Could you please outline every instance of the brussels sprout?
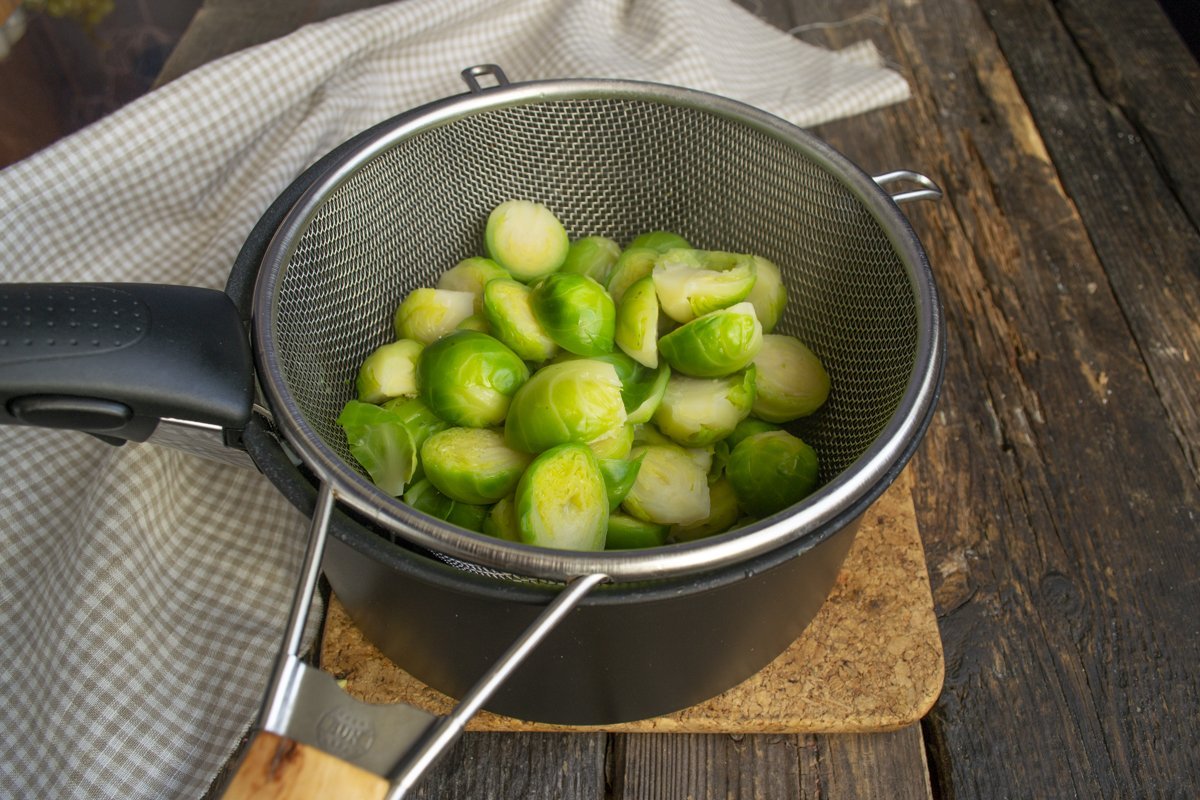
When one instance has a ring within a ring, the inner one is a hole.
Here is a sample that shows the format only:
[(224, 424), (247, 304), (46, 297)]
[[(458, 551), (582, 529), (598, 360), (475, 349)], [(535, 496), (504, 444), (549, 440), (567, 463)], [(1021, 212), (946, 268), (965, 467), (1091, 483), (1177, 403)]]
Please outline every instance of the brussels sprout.
[(660, 524), (682, 524), (698, 522), (707, 518), (710, 511), (709, 489), (706, 469), (700, 467), (684, 449), (674, 445), (648, 445), (634, 448), (632, 455), (644, 457), (635, 481), (622, 503), (622, 509), (636, 518)]
[(529, 286), (512, 279), (497, 279), (488, 283), (484, 290), (484, 312), (494, 336), (504, 343), (525, 360), (537, 363), (553, 357), (559, 350), (558, 344), (551, 339), (533, 313)]
[(357, 400), (351, 400), (346, 403), (337, 419), (345, 434), (350, 452), (380, 489), (392, 496), (400, 496), (417, 469), (418, 449), (413, 435), (402, 416), (379, 406)]
[[(755, 417), (751, 415), (740, 421), (725, 440), (730, 448), (734, 447), (743, 439), (753, 434), (781, 429), (779, 425)], [(757, 384), (758, 378), (756, 369), (755, 376), (757, 397)]]
[(517, 522), (515, 500), (512, 494), (501, 499), (492, 505), (483, 523), (481, 533), (508, 541), (521, 542), (519, 528)]
[(605, 550), (642, 549), (666, 544), (670, 526), (651, 523), (619, 512), (610, 514), (605, 544)]
[(398, 398), (385, 402), (382, 407), (397, 418), (409, 431), (418, 450), (427, 438), (434, 433), (449, 428), (450, 424), (440, 418), (419, 398)]
[(710, 513), (706, 519), (693, 523), (672, 525), (669, 531), (669, 540), (676, 542), (693, 541), (723, 532), (731, 528), (738, 521), (740, 514), (737, 497), (731, 484), (725, 477), (710, 483)]
[(487, 220), (485, 231), (485, 247), (490, 257), (517, 279), (526, 282), (542, 277), (558, 270), (566, 258), (570, 244), (568, 235), (563, 225), (550, 209), (541, 204), (525, 200), (511, 200), (502, 203), (493, 209)]
[(753, 257), (723, 252), (674, 249), (662, 252), (651, 273), (659, 303), (668, 317), (682, 324), (712, 311), (728, 307), (745, 299), (757, 280)]
[(489, 511), (489, 506), (464, 503), (456, 501), (440, 492), (428, 479), (423, 479), (411, 485), (402, 498), (404, 502), (416, 509), (434, 517), (473, 531), (481, 532)]
[(647, 275), (631, 284), (616, 305), (614, 342), (625, 353), (642, 364), (652, 369), (659, 365), (658, 334), (660, 307), (652, 276)]
[(753, 305), (765, 334), (773, 331), (785, 309), (788, 297), (780, 269), (772, 262), (759, 256), (752, 256), (756, 274), (756, 281), (745, 299)]
[(561, 549), (588, 550), (603, 550), (609, 514), (605, 482), (597, 459), (586, 445), (572, 442), (553, 447), (537, 456), (520, 479), (515, 494), (517, 523), (522, 541), (528, 544)]
[(398, 339), (412, 339), (427, 345), (454, 331), (457, 326), (474, 312), (474, 295), (467, 292), (428, 288), (418, 288), (409, 293), (398, 306), (394, 316), (394, 329)]
[(659, 254), (657, 250), (646, 247), (630, 247), (623, 251), (612, 269), (607, 286), (607, 290), (615, 304), (621, 303), (624, 294), (634, 283), (643, 278), (650, 275)]
[(420, 459), (426, 477), (441, 492), (456, 501), (479, 505), (490, 504), (513, 492), (520, 477), (532, 459), (530, 454), (512, 449), (505, 444), (503, 435), (498, 429), (455, 427), (437, 433), (429, 437), (420, 447)]
[(731, 434), (739, 422), (750, 414), (755, 395), (754, 367), (752, 366), (724, 378), (704, 379), (673, 375), (668, 382), (664, 396), (653, 416), (653, 421), (661, 432), (684, 447), (701, 447), (709, 445)]
[(601, 285), (585, 275), (556, 273), (536, 282), (531, 288), (530, 301), (533, 314), (549, 337), (565, 350), (578, 355), (587, 356), (604, 354), (614, 350), (615, 307), (612, 299)]
[(465, 318), (456, 326), (456, 330), (469, 330), (492, 335), (492, 327), (484, 314), (476, 313)]
[(611, 364), (590, 359), (575, 359), (547, 365), (538, 371), (515, 393), (505, 423), (505, 436), (509, 446), (529, 452), (536, 453), (566, 442), (589, 442), (627, 424), (621, 393), (621, 384), (615, 369)]
[(720, 377), (744, 368), (754, 360), (762, 346), (763, 336), (761, 326), (750, 303), (742, 302), (728, 308), (711, 312), (683, 325), (660, 338), (659, 343), (660, 353), (672, 369), (692, 377)]
[(529, 377), (529, 369), (517, 354), (493, 337), (473, 331), (457, 331), (426, 347), (418, 361), (417, 368), (420, 397), (435, 414), (454, 425), (470, 427), (489, 427), (497, 425), (504, 420), (513, 396)]
[(561, 272), (585, 275), (606, 286), (612, 269), (621, 252), (621, 247), (612, 239), (600, 236), (592, 236), (579, 239), (571, 243), (565, 260), (560, 269)]
[(662, 230), (653, 230), (639, 235), (631, 241), (628, 247), (643, 247), (661, 251), (677, 248), (690, 248), (689, 243), (681, 236), (673, 232)]
[(621, 384), (622, 399), (626, 410), (627, 423), (639, 424), (649, 420), (660, 402), (665, 391), (671, 370), (665, 364), (656, 369), (645, 367), (619, 350), (611, 353), (590, 357), (594, 360), (612, 364), (616, 371)]
[(609, 432), (587, 442), (586, 443), (598, 459), (627, 459), (633, 446), (634, 426), (630, 424), (625, 424), (614, 428)]
[(370, 403), (381, 403), (392, 398), (413, 396), (417, 395), (416, 363), (423, 346), (419, 341), (403, 339), (377, 347), (361, 364), (356, 377), (357, 399)]
[(755, 356), (757, 397), (753, 409), (754, 415), (769, 422), (780, 423), (810, 415), (823, 405), (829, 394), (831, 386), (830, 378), (817, 356), (796, 337), (777, 334), (764, 335), (760, 352)]
[(818, 477), (818, 457), (814, 450), (799, 438), (786, 431), (780, 430), (754, 434), (745, 438), (731, 451), (725, 473), (737, 496), (739, 506), (743, 513), (761, 518), (781, 510), (803, 499), (815, 489)]
[(645, 454), (641, 453), (637, 457), (624, 459), (597, 459), (605, 482), (610, 512), (616, 510), (621, 503), (628, 494), (635, 481)]
[(489, 281), (498, 278), (507, 278), (511, 277), (507, 270), (491, 259), (480, 257), (470, 257), (462, 260), (442, 274), (434, 287), (438, 289), (469, 292), (474, 296), (473, 311), (477, 315), (483, 313), (483, 289)]
[(640, 444), (643, 445), (654, 444), (658, 445), (679, 446), (672, 440), (663, 434), (652, 424), (639, 424), (634, 427), (634, 440), (635, 446)]

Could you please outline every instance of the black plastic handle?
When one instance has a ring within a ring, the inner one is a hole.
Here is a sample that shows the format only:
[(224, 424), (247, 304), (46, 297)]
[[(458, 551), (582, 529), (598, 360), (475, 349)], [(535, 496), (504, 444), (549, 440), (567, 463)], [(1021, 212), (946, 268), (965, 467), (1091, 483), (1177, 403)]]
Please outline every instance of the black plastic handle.
[(0, 284), (0, 423), (74, 429), (120, 439), (144, 442), (162, 418), (170, 418), (217, 425), (228, 430), (241, 430), (248, 422), (253, 396), (253, 362), (247, 335), (235, 306), (224, 292), (196, 287), (148, 284)]

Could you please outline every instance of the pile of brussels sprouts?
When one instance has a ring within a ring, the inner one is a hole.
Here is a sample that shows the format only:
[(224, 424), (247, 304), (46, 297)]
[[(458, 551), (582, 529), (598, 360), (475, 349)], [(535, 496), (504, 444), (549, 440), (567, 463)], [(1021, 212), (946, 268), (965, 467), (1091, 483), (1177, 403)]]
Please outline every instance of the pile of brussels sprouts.
[(710, 536), (788, 507), (816, 488), (818, 461), (812, 448), (781, 426), (820, 408), (830, 391), (830, 378), (816, 356), (795, 337), (772, 333), (788, 297), (777, 265), (754, 255), (695, 249), (675, 233), (652, 230), (623, 247), (611, 239), (593, 236), (573, 240), (551, 210), (535, 202), (512, 199), (492, 210), (485, 226), (485, 257), (467, 258), (442, 273), (434, 287), (414, 289), (400, 303), (394, 314), (395, 340), (377, 348), (363, 361), (356, 380), (357, 399), (349, 400), (339, 417), (350, 451), (380, 488), (427, 514), (471, 530), (537, 546), (583, 550), (651, 547)]

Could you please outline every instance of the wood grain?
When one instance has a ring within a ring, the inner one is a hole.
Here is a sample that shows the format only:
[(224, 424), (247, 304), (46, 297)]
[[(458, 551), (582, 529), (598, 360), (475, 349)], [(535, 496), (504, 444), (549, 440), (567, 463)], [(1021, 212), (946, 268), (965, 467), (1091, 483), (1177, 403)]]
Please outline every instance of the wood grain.
[(389, 784), (382, 778), (314, 748), (271, 733), (261, 732), (252, 739), (222, 796), (223, 800), (323, 800), (332, 796), (349, 800), (384, 800)]
[[(829, 138), (844, 149), (877, 158), (907, 153), (920, 164), (935, 164), (948, 201), (912, 214), (945, 294), (951, 365), (938, 417), (915, 464), (918, 517), (927, 547), (947, 657), (947, 685), (928, 721), (935, 786), (946, 797), (1039, 797), (1052, 785), (1073, 796), (1186, 796), (1200, 771), (1199, 754), (1187, 747), (1198, 704), (1197, 685), (1183, 676), (1197, 657), (1197, 637), (1174, 635), (1200, 600), (1194, 569), (1200, 550), (1196, 534), (1195, 436), (1188, 416), (1200, 394), (1195, 368), (1180, 353), (1172, 360), (1155, 351), (1195, 330), (1193, 234), (1141, 142), (1125, 134), (1068, 29), (1049, 3), (927, 2), (888, 4), (896, 57), (918, 90), (913, 102), (879, 113), (881, 137), (866, 126), (829, 126)], [(1187, 286), (1183, 293), (1159, 289), (1167, 279)], [(1088, 3), (1092, 20), (1113, 3)], [(1134, 15), (1152, 16), (1151, 4), (1134, 4)]]

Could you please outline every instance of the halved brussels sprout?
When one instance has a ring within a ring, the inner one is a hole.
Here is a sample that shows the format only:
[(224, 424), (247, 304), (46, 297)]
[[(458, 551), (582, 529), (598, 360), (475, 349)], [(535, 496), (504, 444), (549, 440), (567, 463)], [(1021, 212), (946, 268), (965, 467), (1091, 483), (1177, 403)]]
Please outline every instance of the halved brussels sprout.
[(525, 360), (536, 363), (544, 361), (554, 356), (559, 350), (558, 344), (551, 338), (533, 313), (529, 286), (510, 278), (489, 281), (483, 292), (484, 312), (491, 327), (492, 334)]
[(670, 526), (651, 523), (619, 512), (610, 514), (605, 544), (605, 550), (642, 549), (666, 544)]
[(782, 423), (810, 415), (823, 405), (830, 393), (831, 379), (817, 356), (796, 337), (778, 334), (764, 335), (761, 349), (755, 357), (757, 396), (753, 410), (754, 415), (769, 422)]
[(414, 441), (414, 436), (401, 415), (379, 406), (357, 400), (351, 400), (346, 403), (337, 419), (345, 434), (350, 452), (380, 489), (392, 496), (400, 496), (416, 472), (418, 461), (418, 446)]
[(519, 527), (517, 523), (515, 499), (512, 494), (501, 499), (492, 505), (483, 523), (481, 533), (508, 541), (521, 542)]
[(416, 363), (424, 345), (408, 338), (383, 344), (374, 350), (361, 364), (356, 377), (357, 398), (365, 402), (379, 404), (393, 398), (415, 396), (417, 392)]
[(561, 272), (585, 275), (606, 286), (612, 269), (621, 252), (621, 246), (612, 239), (601, 236), (592, 236), (579, 239), (571, 243), (565, 260), (560, 269)]
[(473, 531), (481, 532), (489, 511), (489, 506), (470, 504), (456, 501), (442, 493), (427, 479), (422, 479), (413, 484), (403, 495), (404, 502), (416, 509), (434, 517)]
[(614, 511), (622, 502), (634, 484), (645, 454), (640, 454), (634, 458), (614, 459), (597, 459), (605, 482), (610, 511)]
[(752, 304), (765, 333), (769, 333), (774, 330), (786, 307), (788, 296), (781, 272), (777, 265), (765, 258), (758, 256), (752, 256), (756, 272), (756, 281), (745, 299)]
[(483, 289), (489, 281), (498, 278), (510, 278), (510, 273), (493, 260), (482, 257), (471, 257), (462, 260), (442, 274), (434, 287), (438, 289), (470, 292), (474, 297), (474, 314), (481, 314), (483, 310)]
[(709, 488), (706, 469), (700, 467), (684, 449), (674, 445), (647, 445), (633, 448), (632, 455), (644, 457), (635, 481), (622, 503), (622, 510), (639, 519), (660, 524), (682, 524), (698, 522), (708, 517), (710, 510)]
[(474, 294), (467, 292), (428, 288), (414, 289), (401, 301), (394, 314), (394, 329), (398, 339), (412, 339), (427, 345), (453, 332), (462, 321), (474, 313)]
[(627, 459), (633, 446), (634, 426), (630, 424), (625, 424), (617, 427), (595, 439), (586, 442), (598, 459)]
[(714, 311), (697, 318), (659, 338), (660, 353), (672, 369), (692, 377), (720, 377), (737, 371), (749, 365), (759, 353), (763, 339), (762, 328), (750, 303), (742, 302), (725, 309)]
[(551, 364), (536, 371), (514, 396), (505, 423), (505, 438), (511, 447), (533, 453), (567, 442), (589, 442), (627, 424), (621, 392), (621, 383), (615, 369), (611, 364), (591, 359), (575, 359)]
[(420, 448), (420, 460), (426, 476), (442, 493), (459, 502), (480, 505), (490, 504), (513, 492), (522, 474), (533, 458), (530, 454), (512, 449), (506, 445), (503, 434), (496, 429), (455, 427), (437, 433), (429, 437)]
[(710, 483), (710, 513), (706, 519), (693, 523), (670, 526), (669, 539), (675, 542), (693, 541), (723, 532), (731, 528), (738, 521), (740, 514), (737, 497), (731, 483), (724, 477)]
[(810, 446), (787, 431), (780, 430), (754, 434), (745, 438), (731, 451), (725, 473), (737, 496), (740, 509), (747, 515), (761, 518), (786, 508), (808, 496), (816, 487), (818, 476), (818, 456)]
[(457, 327), (456, 325), (456, 330), (469, 330), (492, 335), (492, 327), (485, 315), (479, 313), (475, 313), (461, 321)]
[(485, 247), (491, 258), (520, 281), (528, 282), (557, 271), (566, 258), (571, 243), (563, 225), (550, 209), (540, 203), (524, 200), (509, 200), (495, 207), (489, 215), (485, 230)]
[[(647, 368), (624, 353), (619, 351), (591, 357), (594, 360), (612, 364), (616, 371), (622, 386), (622, 398), (626, 411), (627, 423), (639, 424), (650, 420), (664, 393), (670, 376), (670, 368), (664, 364), (657, 368)], [(568, 360), (577, 356), (571, 356), (559, 360)]]
[(643, 247), (661, 251), (677, 248), (690, 248), (689, 242), (677, 233), (664, 230), (652, 230), (639, 235), (631, 241), (628, 247)]
[(612, 352), (614, 344), (615, 307), (612, 299), (600, 284), (585, 275), (562, 273), (555, 273), (540, 280), (531, 286), (530, 301), (533, 314), (549, 337), (565, 350), (578, 355), (592, 356)]
[(597, 459), (586, 445), (572, 442), (554, 447), (538, 455), (523, 474), (515, 493), (517, 523), (521, 541), (533, 545), (552, 548), (595, 551), (603, 549), (609, 514), (605, 482)]
[(653, 421), (660, 431), (677, 443), (686, 447), (702, 447), (715, 443), (732, 433), (739, 422), (750, 414), (755, 395), (755, 372), (753, 366), (723, 378), (701, 379), (678, 375), (671, 376), (662, 399), (653, 416)]
[(755, 260), (750, 256), (716, 251), (673, 249), (662, 252), (652, 271), (655, 290), (662, 309), (674, 321), (685, 323), (712, 311), (728, 307), (745, 299), (756, 282)]
[(439, 417), (418, 397), (411, 398), (397, 398), (386, 402), (381, 406), (403, 423), (412, 435), (414, 443), (418, 449), (430, 435), (450, 427), (449, 423)]
[(418, 361), (418, 382), (421, 398), (435, 414), (454, 425), (470, 427), (491, 427), (499, 424), (505, 419), (513, 396), (529, 377), (529, 369), (519, 356), (494, 337), (473, 331), (457, 331), (426, 347)]
[(623, 251), (612, 269), (607, 286), (607, 290), (615, 304), (621, 303), (624, 294), (635, 282), (650, 275), (659, 254), (658, 250), (647, 247), (629, 247)]
[(616, 306), (616, 314), (614, 340), (616, 345), (629, 356), (645, 366), (653, 369), (659, 365), (658, 335), (660, 307), (652, 275), (646, 275), (629, 286)]

